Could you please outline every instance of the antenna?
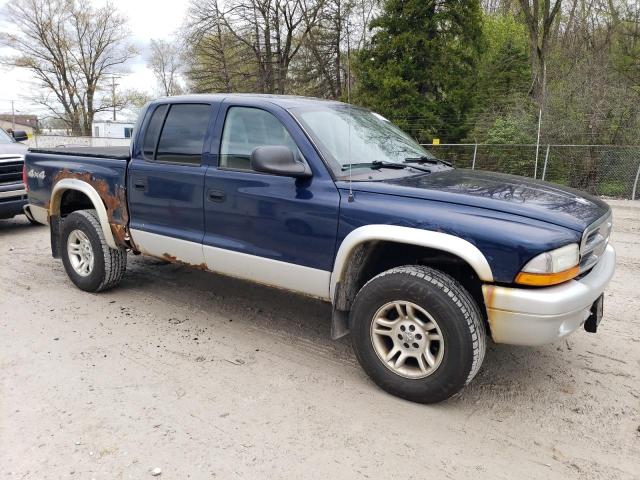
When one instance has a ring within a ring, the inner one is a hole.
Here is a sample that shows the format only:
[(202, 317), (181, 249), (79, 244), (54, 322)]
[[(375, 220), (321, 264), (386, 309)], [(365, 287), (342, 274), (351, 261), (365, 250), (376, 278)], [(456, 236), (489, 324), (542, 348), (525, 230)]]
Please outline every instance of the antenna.
[(347, 15), (346, 23), (347, 45), (347, 92), (348, 114), (348, 152), (349, 174), (349, 189), (348, 202), (354, 202), (354, 197), (352, 187), (351, 141), (351, 81), (350, 58), (350, 41), (349, 22), (349, 18)]

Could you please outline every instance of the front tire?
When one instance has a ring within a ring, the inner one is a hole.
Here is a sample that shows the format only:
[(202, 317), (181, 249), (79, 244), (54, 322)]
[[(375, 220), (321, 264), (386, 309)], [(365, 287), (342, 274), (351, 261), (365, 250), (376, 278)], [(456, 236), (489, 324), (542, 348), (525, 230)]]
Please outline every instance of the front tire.
[(371, 279), (357, 294), (351, 313), (352, 342), (357, 357), (364, 370), (378, 386), (392, 394), (418, 403), (434, 403), (442, 401), (454, 395), (473, 379), (482, 364), (486, 347), (485, 326), (477, 304), (466, 290), (452, 277), (432, 268), (423, 266), (403, 266), (386, 271)]
[(61, 233), (61, 256), (66, 273), (74, 284), (82, 290), (90, 292), (99, 292), (113, 287), (120, 282), (126, 270), (127, 256), (125, 249), (112, 249), (107, 245), (97, 214), (94, 210), (78, 210), (67, 216), (64, 220)]

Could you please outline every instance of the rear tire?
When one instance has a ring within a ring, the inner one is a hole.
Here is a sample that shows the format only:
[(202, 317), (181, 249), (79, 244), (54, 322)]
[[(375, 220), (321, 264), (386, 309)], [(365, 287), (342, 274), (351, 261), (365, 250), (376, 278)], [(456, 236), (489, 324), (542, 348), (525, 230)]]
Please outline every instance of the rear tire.
[(78, 210), (67, 216), (64, 220), (61, 233), (61, 255), (64, 267), (68, 276), (77, 287), (87, 292), (99, 292), (116, 286), (121, 280), (126, 270), (127, 256), (126, 249), (112, 249), (107, 244), (95, 210)]
[(386, 271), (371, 279), (357, 294), (351, 312), (351, 333), (354, 350), (362, 367), (377, 385), (388, 392), (405, 399), (421, 403), (434, 403), (442, 401), (457, 393), (475, 377), (483, 361), (486, 347), (486, 336), (484, 322), (477, 304), (470, 295), (456, 280), (442, 272), (425, 266), (403, 266)]

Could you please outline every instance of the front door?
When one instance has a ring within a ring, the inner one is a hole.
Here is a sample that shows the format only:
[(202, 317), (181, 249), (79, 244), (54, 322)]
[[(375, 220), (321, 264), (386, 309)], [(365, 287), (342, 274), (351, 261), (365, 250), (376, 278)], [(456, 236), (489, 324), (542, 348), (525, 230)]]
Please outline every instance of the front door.
[[(333, 263), (338, 218), (339, 192), (317, 154), (300, 129), (285, 110), (265, 103), (261, 108), (237, 100), (223, 102), (216, 127), (216, 138), (211, 149), (218, 148), (217, 164), (207, 170), (205, 178), (205, 234), (203, 242), (205, 261), (210, 269), (255, 281), (325, 298), (329, 297), (329, 278)], [(291, 149), (301, 162), (307, 162), (313, 172), (313, 178), (300, 179), (256, 172), (251, 169), (250, 156), (254, 148), (266, 145), (284, 145)]]
[(206, 165), (202, 160), (209, 133), (215, 107), (209, 104), (186, 103), (152, 105), (142, 130), (143, 138), (138, 139), (142, 146), (138, 152), (134, 152), (129, 168), (128, 180), (130, 227), (136, 247), (144, 253), (169, 260), (199, 265), (203, 263), (202, 240), (204, 235), (203, 194)]

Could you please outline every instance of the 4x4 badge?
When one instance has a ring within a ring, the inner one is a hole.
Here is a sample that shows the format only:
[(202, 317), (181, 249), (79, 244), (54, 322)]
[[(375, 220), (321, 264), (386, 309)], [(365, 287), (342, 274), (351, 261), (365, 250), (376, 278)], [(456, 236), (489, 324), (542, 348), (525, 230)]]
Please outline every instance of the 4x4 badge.
[(42, 180), (46, 177), (45, 171), (43, 170), (38, 172), (32, 169), (30, 169), (27, 174), (29, 178), (36, 178)]

